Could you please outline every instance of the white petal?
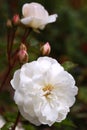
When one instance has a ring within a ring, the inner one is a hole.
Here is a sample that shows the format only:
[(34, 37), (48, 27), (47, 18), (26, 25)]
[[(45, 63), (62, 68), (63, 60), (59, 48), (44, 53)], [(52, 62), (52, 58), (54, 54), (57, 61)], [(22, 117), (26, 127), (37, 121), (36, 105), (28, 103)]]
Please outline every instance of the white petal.
[(54, 15), (50, 15), (48, 18), (48, 23), (51, 23), (56, 21), (56, 18), (59, 16), (56, 14), (52, 14)]
[(28, 17), (29, 15), (28, 16), (29, 12), (29, 4), (27, 3), (23, 5), (22, 9), (22, 13), (24, 17)]
[(39, 64), (41, 72), (43, 73), (48, 72), (49, 68), (51, 72), (51, 66), (54, 64), (58, 64), (58, 62), (56, 60), (49, 57), (39, 57), (41, 58), (37, 58), (39, 59), (37, 60)]
[(41, 124), (36, 116), (35, 117), (31, 117), (29, 114), (29, 113), (24, 112), (23, 108), (21, 107), (23, 106), (19, 106), (19, 109), (23, 117), (29, 121), (37, 126), (39, 126)]
[(45, 62), (46, 61), (52, 64), (58, 63), (57, 60), (54, 59), (50, 57), (44, 56), (45, 57), (40, 57), (36, 60), (40, 62), (38, 63), (42, 62)]
[(55, 122), (57, 118), (57, 112), (58, 114), (57, 108), (55, 108), (54, 102), (53, 105), (48, 101), (45, 97), (39, 98), (39, 94), (37, 97), (38, 98), (34, 98), (35, 102), (34, 103), (34, 107), (37, 117), (38, 115), (39, 120), (45, 124), (46, 124), (47, 120), (49, 123)]
[(73, 77), (67, 72), (65, 71), (60, 71), (62, 72), (58, 74), (55, 78), (55, 86), (56, 84), (60, 87), (62, 87), (66, 89), (66, 87), (72, 88), (72, 85), (74, 88), (75, 82), (75, 81)]
[[(54, 63), (56, 64), (52, 64), (48, 71), (46, 76), (47, 78), (46, 79), (46, 83), (50, 84), (55, 85), (55, 83), (59, 81), (58, 79), (59, 73), (60, 73), (65, 70), (63, 69), (62, 65), (61, 67), (59, 63)], [(62, 77), (61, 76), (61, 78), (62, 78)]]
[(33, 104), (32, 97), (29, 98), (27, 95), (26, 98), (24, 102), (24, 106), (23, 107), (25, 112), (30, 114), (31, 117), (35, 117), (36, 116), (34, 111)]
[(17, 105), (23, 105), (24, 101), (24, 95), (18, 91), (16, 90), (14, 95), (14, 99)]
[(38, 62), (40, 66), (41, 73), (44, 73), (50, 68), (51, 64), (52, 63), (48, 62), (50, 61), (45, 58), (40, 58), (39, 57)]
[[(39, 98), (39, 96), (36, 96), (38, 97), (33, 99), (35, 99), (33, 105), (34, 103), (34, 110), (36, 114), (36, 115), (41, 123), (42, 124), (48, 124), (50, 127), (53, 123), (53, 122), (49, 120), (47, 120), (47, 117), (42, 114), (43, 109), (44, 111), (44, 106), (46, 105), (45, 101), (46, 102), (45, 98)], [(48, 114), (49, 116), (49, 113)]]
[(60, 122), (65, 119), (69, 111), (69, 109), (63, 106), (62, 107), (58, 113), (58, 117), (56, 121), (56, 122)]
[(37, 77), (39, 73), (40, 75), (40, 72), (39, 67), (40, 69), (38, 62), (34, 61), (33, 62), (24, 64), (21, 69), (21, 75), (24, 75), (28, 78), (32, 79), (33, 76), (37, 75)]
[(49, 120), (53, 122), (55, 122), (57, 118), (57, 114), (58, 112), (54, 109), (56, 108), (51, 108), (50, 104), (48, 103), (47, 103), (44, 108), (42, 112), (43, 116), (45, 116), (47, 120)]
[(43, 30), (44, 29), (46, 25), (44, 24), (42, 25), (41, 26), (40, 24), (39, 29)]
[(28, 17), (31, 16), (43, 19), (46, 18), (44, 19), (48, 18), (48, 13), (42, 5), (38, 3), (32, 2), (33, 3), (25, 4), (23, 5), (22, 12), (24, 16), (24, 17)]
[(38, 89), (36, 90), (38, 91), (44, 87), (45, 85), (45, 80), (43, 75), (37, 75), (39, 76), (34, 76), (33, 79), (34, 84), (35, 82), (34, 87), (34, 88)]
[(19, 92), (23, 94), (25, 96), (29, 94), (34, 94), (33, 90), (34, 92), (34, 83), (31, 81), (27, 82), (25, 82), (23, 83), (22, 81), (19, 87)]
[(19, 87), (20, 79), (20, 69), (18, 70), (14, 73), (13, 79), (11, 80), (11, 84), (14, 89), (17, 89)]
[(30, 25), (31, 20), (32, 22), (32, 17), (25, 17), (27, 18), (22, 18), (21, 20), (21, 24), (22, 23), (25, 25)]
[(42, 19), (35, 17), (32, 16), (28, 17), (21, 19), (21, 23), (22, 23), (27, 26), (37, 29), (38, 28), (43, 29), (42, 26), (45, 26), (47, 23), (47, 21), (43, 19)]

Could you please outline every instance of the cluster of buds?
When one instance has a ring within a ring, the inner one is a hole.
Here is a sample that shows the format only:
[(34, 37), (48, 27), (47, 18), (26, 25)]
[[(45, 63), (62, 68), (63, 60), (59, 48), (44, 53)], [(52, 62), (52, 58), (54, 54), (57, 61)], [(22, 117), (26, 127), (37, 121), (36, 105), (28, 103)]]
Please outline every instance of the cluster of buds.
[(41, 46), (40, 50), (42, 55), (49, 55), (51, 51), (51, 47), (48, 41), (46, 44), (45, 42), (45, 44)]
[(18, 54), (18, 58), (20, 63), (24, 63), (28, 62), (28, 56), (27, 49), (25, 45), (26, 44), (21, 43), (20, 48)]

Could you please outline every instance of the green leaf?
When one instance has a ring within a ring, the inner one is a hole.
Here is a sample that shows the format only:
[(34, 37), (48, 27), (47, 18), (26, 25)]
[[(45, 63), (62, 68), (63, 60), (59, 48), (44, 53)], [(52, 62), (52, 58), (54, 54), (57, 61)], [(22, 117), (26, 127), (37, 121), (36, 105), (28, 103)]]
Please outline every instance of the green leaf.
[(65, 70), (70, 71), (68, 70), (72, 69), (78, 65), (76, 64), (74, 64), (74, 63), (70, 61), (67, 61), (63, 63), (62, 66), (63, 66)]
[(72, 120), (67, 119), (62, 122), (63, 125), (72, 127), (76, 127)]
[(84, 102), (85, 103), (87, 103), (87, 87), (80, 87), (79, 90), (78, 98)]
[(60, 123), (55, 123), (54, 126), (58, 128), (61, 128), (62, 126), (73, 127), (75, 128), (76, 127), (72, 120), (66, 119)]
[(24, 124), (23, 126), (25, 129), (26, 130), (36, 130), (36, 128), (32, 125), (28, 124)]
[(14, 122), (16, 119), (17, 115), (18, 114), (14, 112), (10, 113), (12, 112), (6, 112), (5, 114), (4, 112), (4, 117), (7, 121), (11, 122), (10, 121)]
[(13, 123), (12, 122), (8, 122), (8, 124), (7, 122), (1, 130), (10, 130), (9, 127), (10, 129), (13, 125)]

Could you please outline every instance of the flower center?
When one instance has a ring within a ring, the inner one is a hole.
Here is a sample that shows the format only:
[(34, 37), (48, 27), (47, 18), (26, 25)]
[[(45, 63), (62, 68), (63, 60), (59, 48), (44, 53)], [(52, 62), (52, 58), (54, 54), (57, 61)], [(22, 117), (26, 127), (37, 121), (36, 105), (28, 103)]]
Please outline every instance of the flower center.
[(51, 90), (52, 91), (54, 87), (51, 85), (49, 84), (43, 88), (44, 93), (44, 97), (45, 95), (46, 97), (51, 94)]

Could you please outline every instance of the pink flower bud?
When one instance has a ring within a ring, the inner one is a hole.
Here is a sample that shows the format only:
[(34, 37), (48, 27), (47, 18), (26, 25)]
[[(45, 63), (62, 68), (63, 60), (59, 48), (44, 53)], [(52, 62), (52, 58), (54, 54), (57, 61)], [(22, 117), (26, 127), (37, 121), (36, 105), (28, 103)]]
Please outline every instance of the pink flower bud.
[(20, 18), (18, 14), (16, 14), (14, 15), (12, 20), (14, 25), (18, 25), (20, 21)]
[(28, 62), (28, 55), (26, 46), (23, 44), (21, 44), (20, 47), (20, 49), (18, 53), (18, 57), (21, 64), (22, 63)]
[(43, 56), (44, 55), (49, 55), (51, 51), (51, 47), (49, 43), (48, 42), (44, 44), (40, 49), (40, 50)]

